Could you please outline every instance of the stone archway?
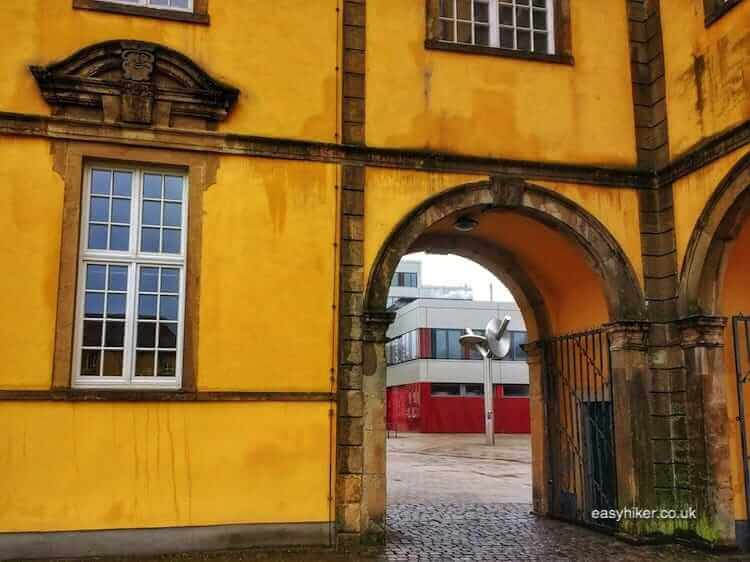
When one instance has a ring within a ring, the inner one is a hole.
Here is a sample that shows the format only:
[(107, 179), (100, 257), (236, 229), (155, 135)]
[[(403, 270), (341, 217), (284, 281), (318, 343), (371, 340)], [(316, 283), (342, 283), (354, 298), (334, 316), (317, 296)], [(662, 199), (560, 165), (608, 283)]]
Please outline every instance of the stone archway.
[(691, 419), (702, 439), (701, 455), (705, 464), (706, 496), (704, 500), (713, 518), (712, 524), (722, 537), (736, 537), (737, 543), (750, 548), (750, 525), (747, 520), (735, 520), (733, 478), (744, 481), (741, 471), (733, 476), (731, 464), (730, 424), (727, 387), (734, 372), (731, 331), (727, 329), (729, 310), (722, 310), (722, 294), (730, 255), (741, 229), (750, 218), (750, 155), (746, 155), (732, 168), (713, 193), (697, 221), (688, 244), (682, 266), (678, 299), (679, 322), (688, 380), (688, 387), (694, 395), (691, 401), (698, 406)]
[[(337, 524), (340, 542), (380, 543), (384, 539), (386, 495), (385, 488), (385, 333), (393, 317), (386, 309), (387, 295), (393, 274), (401, 257), (410, 251), (427, 250), (455, 253), (481, 263), (505, 282), (517, 300), (533, 336), (538, 339), (552, 335), (544, 300), (535, 285), (515, 259), (501, 247), (462, 236), (441, 236), (427, 232), (431, 226), (459, 213), (506, 210), (526, 216), (552, 229), (573, 243), (590, 269), (598, 276), (606, 303), (608, 321), (612, 323), (612, 371), (618, 374), (615, 391), (623, 396), (617, 415), (631, 423), (631, 431), (618, 438), (618, 459), (624, 459), (623, 469), (618, 468), (618, 481), (622, 480), (621, 502), (632, 502), (643, 497), (650, 485), (650, 443), (646, 431), (647, 422), (638, 422), (640, 414), (647, 414), (644, 379), (646, 372), (645, 350), (644, 299), (637, 276), (619, 244), (601, 223), (583, 209), (553, 191), (516, 179), (494, 178), (488, 181), (465, 184), (426, 200), (401, 221), (380, 249), (365, 286), (358, 322), (347, 317), (348, 328), (358, 325), (361, 335), (361, 392), (347, 390), (339, 395), (339, 432), (354, 439), (339, 447), (337, 485)], [(529, 357), (532, 403), (536, 398), (538, 418), (544, 415), (542, 384), (542, 347), (531, 343)], [(534, 469), (534, 507), (540, 513), (547, 513), (546, 485), (547, 477), (545, 462), (536, 462)], [(537, 434), (532, 436), (538, 459), (545, 444), (546, 422), (542, 419)], [(361, 413), (361, 421), (355, 423), (357, 413)]]

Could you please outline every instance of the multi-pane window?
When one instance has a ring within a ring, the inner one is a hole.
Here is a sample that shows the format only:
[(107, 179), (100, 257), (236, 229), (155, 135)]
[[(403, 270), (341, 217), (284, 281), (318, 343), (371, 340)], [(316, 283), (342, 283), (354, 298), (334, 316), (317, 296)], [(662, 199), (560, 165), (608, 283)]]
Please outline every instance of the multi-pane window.
[(405, 287), (414, 288), (418, 287), (418, 276), (416, 272), (397, 272), (394, 276), (392, 280), (392, 285), (398, 287)]
[(122, 167), (96, 166), (87, 170), (82, 218), (81, 252), (76, 340), (76, 357), (73, 376), (74, 384), (79, 387), (124, 386), (146, 387), (155, 386), (178, 387), (180, 382), (184, 304), (187, 197), (186, 177), (176, 172)]
[(503, 384), (503, 398), (521, 398), (529, 396), (529, 384)]
[(439, 397), (453, 396), (476, 397), (480, 397), (484, 396), (484, 388), (483, 384), (471, 383), (431, 383), (431, 395)]
[(554, 54), (554, 0), (440, 0), (440, 40), (445, 42), (498, 48), (542, 54)]
[(99, 0), (103, 2), (114, 3), (129, 5), (172, 10), (193, 12), (193, 0)]
[(413, 360), (419, 358), (419, 344), (418, 331), (415, 330), (401, 335), (386, 343), (386, 356), (388, 365), (393, 365)]

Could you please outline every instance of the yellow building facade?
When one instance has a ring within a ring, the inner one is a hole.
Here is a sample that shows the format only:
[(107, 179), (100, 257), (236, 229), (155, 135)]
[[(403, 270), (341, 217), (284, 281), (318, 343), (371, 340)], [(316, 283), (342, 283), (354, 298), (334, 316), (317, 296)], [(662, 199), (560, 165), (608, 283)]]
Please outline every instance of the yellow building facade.
[[(516, 297), (528, 328), (531, 381), (534, 510), (585, 524), (596, 507), (698, 507), (697, 521), (624, 523), (619, 530), (632, 536), (679, 535), (710, 545), (748, 544), (747, 429), (737, 419), (750, 396), (741, 380), (750, 363), (745, 341), (750, 240), (745, 211), (750, 177), (750, 85), (743, 71), (750, 63), (750, 2), (746, 0), (526, 0), (482, 2), (403, 0), (171, 0), (164, 6), (150, 0), (7, 0), (0, 16), (9, 20), (0, 39), (0, 247), (2, 260), (0, 366), (0, 558), (145, 552), (282, 544), (341, 545), (382, 542), (385, 537), (385, 331), (393, 315), (386, 308), (387, 289), (399, 258), (410, 251), (450, 252), (472, 258), (498, 275)], [(571, 366), (555, 354), (560, 345), (573, 346), (596, 390), (570, 383), (576, 418), (561, 415)], [(606, 426), (605, 441), (585, 443), (585, 433)], [(592, 466), (593, 450), (614, 460)], [(470, 232), (456, 230), (457, 219), (470, 219)], [(564, 444), (572, 435), (584, 445), (575, 450)]]

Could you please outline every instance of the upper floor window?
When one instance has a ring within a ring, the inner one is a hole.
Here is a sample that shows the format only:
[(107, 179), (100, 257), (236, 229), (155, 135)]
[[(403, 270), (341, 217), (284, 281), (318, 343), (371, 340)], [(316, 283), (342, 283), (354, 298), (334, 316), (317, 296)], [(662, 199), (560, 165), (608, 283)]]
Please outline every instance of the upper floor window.
[(179, 387), (181, 378), (186, 254), (187, 190), (186, 177), (173, 171), (113, 166), (95, 166), (86, 170), (83, 202), (76, 325), (76, 351), (72, 381), (76, 387)]
[(439, 39), (444, 42), (489, 47), (540, 54), (555, 54), (554, 27), (554, 0), (440, 0), (439, 25)]
[(418, 274), (415, 272), (397, 272), (394, 276), (392, 280), (392, 286), (399, 287), (418, 288)]
[(193, 0), (97, 0), (103, 2), (115, 3), (128, 5), (171, 10), (185, 11), (192, 12), (193, 10)]

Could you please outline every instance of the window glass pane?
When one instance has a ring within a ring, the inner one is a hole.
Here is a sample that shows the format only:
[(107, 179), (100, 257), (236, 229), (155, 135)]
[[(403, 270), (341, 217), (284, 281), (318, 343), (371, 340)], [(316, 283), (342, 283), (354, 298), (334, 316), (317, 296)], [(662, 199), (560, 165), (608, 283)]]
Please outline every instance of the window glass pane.
[(160, 303), (159, 316), (161, 320), (167, 320), (178, 321), (178, 297), (174, 296), (166, 296), (162, 295), (160, 298)]
[(106, 225), (89, 225), (88, 245), (88, 249), (107, 249), (107, 233), (108, 229)]
[(534, 10), (533, 15), (533, 26), (535, 30), (547, 30), (547, 15), (546, 11), (540, 10)]
[(109, 293), (107, 297), (107, 316), (110, 318), (125, 318), (126, 298), (126, 294), (116, 293)]
[(129, 199), (112, 199), (112, 222), (128, 224), (130, 223), (130, 215), (131, 203)]
[(482, 46), (489, 46), (490, 42), (489, 26), (475, 26), (475, 44)]
[(440, 0), (440, 15), (443, 17), (453, 18), (455, 14), (454, 9), (454, 4), (455, 0)]
[(501, 5), (499, 13), (500, 17), (499, 19), (501, 24), (511, 26), (513, 25), (513, 7), (508, 5)]
[(99, 321), (90, 321), (88, 320), (84, 322), (83, 343), (83, 347), (100, 347), (102, 344), (103, 322)]
[(531, 50), (531, 35), (529, 31), (518, 30), (517, 35), (517, 49), (522, 50)]
[(127, 251), (129, 248), (129, 227), (123, 226), (112, 226), (110, 229), (110, 250), (121, 251)]
[(153, 201), (143, 201), (142, 224), (147, 225), (161, 225), (161, 202)]
[(175, 269), (163, 268), (161, 272), (161, 293), (177, 293), (179, 290), (179, 270)]
[(459, 339), (461, 334), (461, 330), (448, 330), (449, 343), (448, 341), (449, 349), (449, 359), (463, 359), (463, 352), (460, 343)]
[(157, 228), (143, 228), (142, 231), (141, 247), (141, 251), (148, 252), (159, 252), (159, 239), (160, 230)]
[(165, 229), (163, 232), (163, 246), (162, 251), (165, 253), (172, 253), (176, 254), (180, 253), (181, 235), (181, 231), (177, 230), (169, 229)]
[(126, 291), (127, 289), (128, 268), (123, 266), (109, 266), (109, 279), (108, 288), (112, 291)]
[(469, 396), (484, 396), (484, 388), (483, 384), (464, 384), (464, 395)]
[(169, 5), (169, 0), (148, 0), (149, 4), (150, 5), (156, 7), (168, 7)]
[(529, 397), (529, 385), (525, 384), (503, 384), (503, 395), (505, 398), (514, 397)]
[(447, 335), (445, 330), (436, 329), (434, 332), (435, 341), (434, 350), (435, 358), (440, 359), (446, 359), (448, 356), (448, 350)]
[(139, 322), (137, 332), (137, 346), (140, 348), (156, 348), (156, 324), (152, 322)]
[(114, 172), (114, 183), (113, 194), (117, 196), (127, 197), (131, 197), (132, 179), (132, 174), (129, 172)]
[(431, 394), (434, 396), (460, 396), (460, 384), (456, 383), (431, 383)]
[(161, 198), (162, 194), (162, 175), (144, 174), (143, 196), (147, 198)]
[(87, 292), (85, 296), (85, 317), (101, 318), (104, 314), (104, 293), (97, 293)]
[(523, 8), (519, 7), (516, 11), (516, 27), (529, 28), (530, 26), (530, 10), (527, 8)]
[(138, 314), (139, 319), (148, 319), (155, 320), (157, 312), (157, 295), (139, 295)]
[(511, 28), (506, 28), (502, 27), (500, 31), (500, 46), (503, 48), (508, 48), (512, 49), (515, 45), (514, 40), (514, 30)]
[(89, 220), (92, 221), (107, 222), (109, 219), (109, 198), (105, 197), (91, 197), (89, 212)]
[(465, 22), (457, 22), (457, 41), (463, 43), (472, 43), (472, 24)]
[(159, 269), (152, 267), (143, 267), (140, 271), (140, 275), (139, 290), (142, 292), (157, 292), (158, 290)]
[(527, 355), (521, 346), (527, 343), (527, 332), (512, 332), (512, 356), (514, 360), (519, 360), (519, 361), (527, 359)]
[(177, 336), (177, 323), (160, 323), (159, 326), (158, 347), (162, 349), (167, 348), (176, 348)]
[(167, 376), (172, 377), (176, 375), (176, 353), (168, 351), (159, 351), (158, 358), (158, 363), (157, 376)]
[(80, 374), (83, 376), (99, 376), (100, 362), (101, 352), (98, 350), (83, 350), (81, 359)]
[(105, 376), (120, 377), (123, 373), (122, 369), (123, 363), (123, 351), (116, 351), (106, 350), (103, 352), (102, 375)]
[(532, 0), (532, 2), (533, 6), (538, 7), (547, 7), (547, 4), (548, 0)]
[(105, 290), (106, 270), (106, 266), (102, 265), (88, 264), (86, 270), (87, 274), (86, 279), (86, 288), (90, 290)]
[(109, 195), (111, 187), (111, 171), (103, 170), (93, 170), (91, 178), (91, 193), (95, 195), (99, 194), (102, 195)]
[(457, 18), (463, 20), (471, 20), (472, 8), (472, 0), (456, 0), (456, 4)]
[(124, 347), (124, 329), (125, 325), (124, 322), (110, 322), (112, 321), (106, 323), (105, 347)]
[(135, 377), (148, 376), (153, 376), (154, 374), (155, 352), (151, 351), (138, 351), (136, 354)]
[(165, 177), (164, 194), (164, 198), (168, 200), (182, 201), (183, 195), (183, 177), (167, 176)]
[(182, 218), (182, 208), (181, 204), (177, 203), (164, 203), (164, 211), (163, 224), (167, 226), (175, 226), (177, 227), (181, 226)]
[(455, 35), (454, 22), (452, 21), (441, 20), (441, 39), (447, 41), (455, 42)]
[(534, 33), (534, 52), (539, 53), (549, 53), (548, 44), (548, 37), (546, 33)]

